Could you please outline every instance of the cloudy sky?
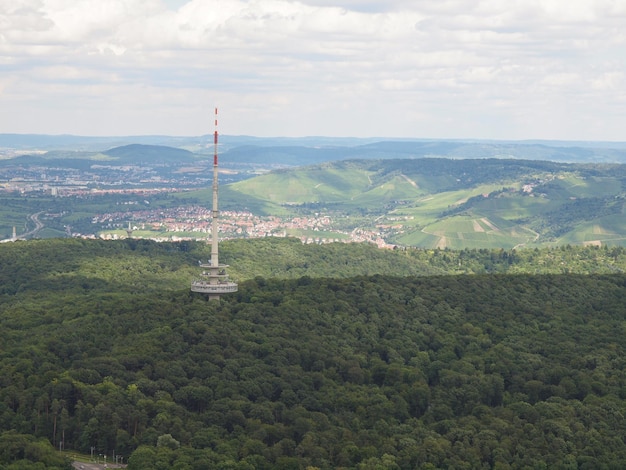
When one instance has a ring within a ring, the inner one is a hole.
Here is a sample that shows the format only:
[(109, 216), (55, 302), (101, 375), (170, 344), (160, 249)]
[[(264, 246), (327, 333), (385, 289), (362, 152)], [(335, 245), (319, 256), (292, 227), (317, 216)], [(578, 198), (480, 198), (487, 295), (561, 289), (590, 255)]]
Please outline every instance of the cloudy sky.
[(95, 135), (131, 135), (144, 134), (199, 135), (212, 132), (214, 106), (220, 107), (220, 133), (262, 136), (328, 136), (593, 140), (626, 141), (626, 0), (0, 0), (0, 133), (33, 133)]

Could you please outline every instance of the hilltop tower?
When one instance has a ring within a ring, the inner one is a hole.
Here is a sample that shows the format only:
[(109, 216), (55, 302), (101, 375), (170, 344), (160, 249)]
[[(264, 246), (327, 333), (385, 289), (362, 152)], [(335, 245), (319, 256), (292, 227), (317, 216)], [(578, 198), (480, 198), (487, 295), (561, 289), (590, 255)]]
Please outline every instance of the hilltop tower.
[(131, 226), (131, 222), (129, 220), (127, 229), (125, 229), (125, 230), (127, 234), (127, 238), (132, 238), (132, 236), (133, 230)]
[(214, 154), (213, 165), (213, 182), (212, 186), (213, 194), (212, 220), (211, 237), (211, 256), (208, 262), (199, 261), (199, 265), (203, 270), (201, 274), (202, 279), (192, 281), (191, 286), (191, 291), (206, 294), (208, 294), (209, 300), (215, 300), (219, 301), (221, 295), (238, 291), (238, 285), (228, 279), (226, 271), (227, 265), (219, 263), (218, 248), (218, 221), (219, 217), (218, 202), (218, 135), (217, 126), (218, 122), (217, 117), (218, 110), (215, 108)]

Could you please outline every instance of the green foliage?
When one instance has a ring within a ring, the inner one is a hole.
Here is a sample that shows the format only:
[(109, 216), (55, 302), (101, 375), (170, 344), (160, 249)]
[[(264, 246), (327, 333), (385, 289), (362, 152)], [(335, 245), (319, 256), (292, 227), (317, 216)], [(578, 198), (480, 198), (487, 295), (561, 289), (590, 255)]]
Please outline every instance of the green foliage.
[[(582, 274), (626, 272), (626, 249), (621, 247), (573, 246), (568, 245), (555, 248), (531, 249), (466, 249), (462, 250), (432, 249), (381, 250), (369, 244), (353, 244), (303, 245), (296, 239), (267, 238), (246, 240), (229, 241), (221, 244), (222, 258), (231, 266), (230, 271), (236, 279), (250, 279), (255, 277), (298, 278), (303, 276), (316, 277), (350, 277), (360, 275), (378, 274), (399, 276), (416, 275), (506, 273), (516, 274), (565, 273), (577, 273)], [(199, 256), (208, 257), (209, 252), (206, 248)]]
[(159, 436), (157, 440), (157, 447), (165, 447), (174, 450), (180, 447), (180, 442), (173, 438), (171, 434), (164, 434), (160, 436)]
[[(616, 271), (624, 267), (624, 248), (562, 248), (550, 250), (445, 250), (377, 251), (373, 256), (364, 245), (307, 246), (288, 240), (225, 242), (224, 258), (235, 268), (246, 264), (235, 248), (247, 246), (256, 256), (262, 272), (276, 262), (276, 276), (241, 276), (240, 291), (215, 304), (189, 292), (186, 266), (208, 247), (198, 244), (160, 244), (139, 240), (117, 242), (54, 240), (1, 245), (0, 338), (0, 468), (67, 468), (54, 448), (63, 447), (125, 456), (130, 468), (181, 469), (227, 468), (401, 468), (619, 468), (626, 465), (626, 435), (621, 418), (626, 412), (626, 353), (624, 344), (626, 281), (625, 274), (562, 274), (565, 265), (581, 272)], [(510, 273), (441, 276), (393, 275), (390, 265), (403, 270), (412, 264), (440, 272)], [(354, 273), (372, 262), (367, 276)], [(353, 256), (355, 269), (341, 265)], [(537, 268), (545, 274), (523, 274)], [(299, 265), (304, 258), (312, 265), (308, 268)]]
[(127, 468), (130, 470), (137, 469), (135, 470), (153, 469), (155, 468), (156, 456), (156, 450), (152, 447), (145, 446), (141, 446), (136, 449), (128, 460), (128, 464)]
[(5, 431), (0, 434), (0, 468), (11, 470), (16, 470), (20, 469), (27, 470), (42, 469), (69, 470), (72, 468), (69, 460), (61, 454), (56, 452), (48, 440), (44, 438), (38, 439), (31, 435), (25, 434), (19, 434), (12, 430), (10, 431)]

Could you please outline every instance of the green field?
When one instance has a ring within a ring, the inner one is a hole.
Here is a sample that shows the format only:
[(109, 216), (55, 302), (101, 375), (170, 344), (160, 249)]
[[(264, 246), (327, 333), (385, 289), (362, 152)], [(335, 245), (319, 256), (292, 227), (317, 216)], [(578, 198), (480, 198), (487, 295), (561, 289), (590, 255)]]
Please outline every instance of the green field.
[(536, 234), (503, 219), (489, 219), (485, 217), (478, 218), (467, 215), (462, 215), (444, 219), (428, 225), (419, 230), (412, 231), (402, 235), (398, 240), (401, 244), (425, 246), (431, 248), (448, 248), (452, 249), (477, 248), (488, 246), (511, 248), (530, 243), (535, 238)]
[(584, 223), (574, 229), (558, 239), (556, 244), (615, 245), (625, 246), (626, 242), (626, 218), (620, 216), (619, 218), (607, 216), (593, 221)]
[(340, 169), (322, 167), (316, 168), (307, 168), (290, 171), (282, 170), (233, 184), (230, 189), (258, 198), (281, 204), (300, 204), (310, 202), (318, 202), (322, 201), (331, 203), (345, 201), (362, 194), (369, 184), (368, 173), (359, 170), (347, 172)]

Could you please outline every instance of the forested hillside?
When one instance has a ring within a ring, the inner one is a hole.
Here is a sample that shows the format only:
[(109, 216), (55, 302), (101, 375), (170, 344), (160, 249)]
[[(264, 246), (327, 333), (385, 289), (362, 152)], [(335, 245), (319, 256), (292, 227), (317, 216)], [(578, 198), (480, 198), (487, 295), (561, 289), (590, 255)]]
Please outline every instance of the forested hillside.
[[(418, 276), (434, 275), (506, 273), (515, 274), (601, 274), (626, 273), (626, 249), (621, 247), (565, 246), (550, 249), (494, 250), (447, 250), (433, 249), (381, 250), (372, 245), (361, 243), (348, 244), (304, 245), (297, 239), (268, 237), (264, 239), (232, 240), (220, 243), (220, 259), (230, 265), (229, 272), (235, 280), (242, 281), (257, 277), (298, 279), (304, 276), (313, 277), (344, 278), (363, 275)], [(210, 245), (199, 242), (158, 243), (150, 240), (132, 239), (113, 241), (73, 239), (50, 239), (0, 244), (0, 294), (13, 295), (52, 290), (67, 291), (77, 288), (81, 291), (94, 289), (136, 291), (178, 290), (189, 287), (191, 279), (199, 273), (198, 261), (210, 258)]]
[[(514, 251), (378, 251), (368, 275), (359, 275), (342, 264), (354, 255), (354, 269), (364, 269), (369, 255), (362, 245), (306, 246), (283, 240), (254, 241), (248, 248), (259, 260), (275, 255), (252, 274), (243, 241), (224, 244), (223, 260), (239, 273), (240, 291), (215, 304), (188, 291), (191, 270), (186, 267), (207, 251), (199, 244), (162, 244), (133, 240), (117, 242), (54, 240), (0, 245), (0, 468), (66, 468), (54, 448), (122, 455), (133, 469), (249, 469), (352, 468), (356, 469), (509, 468), (623, 468), (626, 464), (626, 430), (622, 424), (626, 406), (626, 369), (624, 345), (626, 278), (624, 274), (535, 274), (391, 275), (390, 265), (430, 267), (430, 272), (463, 269), (494, 272), (532, 266), (563, 273), (564, 261), (581, 272), (604, 265), (605, 272), (622, 270), (625, 250), (600, 248)], [(272, 264), (279, 266), (272, 276), (265, 270)]]

